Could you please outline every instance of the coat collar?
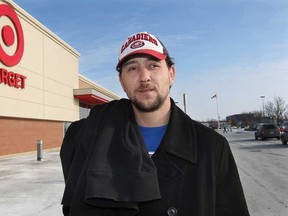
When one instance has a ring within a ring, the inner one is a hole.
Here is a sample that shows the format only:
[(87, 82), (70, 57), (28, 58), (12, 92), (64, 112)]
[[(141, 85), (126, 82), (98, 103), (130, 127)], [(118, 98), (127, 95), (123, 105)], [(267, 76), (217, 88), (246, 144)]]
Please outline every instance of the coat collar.
[(176, 106), (172, 98), (171, 100), (171, 113), (167, 129), (162, 141), (159, 147), (159, 150), (163, 151), (169, 154), (176, 156), (192, 163), (197, 163), (197, 142), (194, 124), (190, 117), (183, 112), (180, 108)]

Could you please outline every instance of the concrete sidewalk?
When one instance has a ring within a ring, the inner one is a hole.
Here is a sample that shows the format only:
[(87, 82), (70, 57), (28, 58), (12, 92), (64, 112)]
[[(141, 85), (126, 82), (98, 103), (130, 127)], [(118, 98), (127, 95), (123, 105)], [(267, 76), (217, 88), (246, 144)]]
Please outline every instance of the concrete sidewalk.
[(64, 188), (64, 182), (61, 165), (59, 154), (59, 149), (43, 150), (42, 154), (43, 160), (41, 161), (37, 161), (37, 152), (32, 152), (23, 154), (19, 154), (11, 156), (0, 157), (0, 214), (4, 216), (59, 216), (63, 215), (62, 212), (61, 200)]

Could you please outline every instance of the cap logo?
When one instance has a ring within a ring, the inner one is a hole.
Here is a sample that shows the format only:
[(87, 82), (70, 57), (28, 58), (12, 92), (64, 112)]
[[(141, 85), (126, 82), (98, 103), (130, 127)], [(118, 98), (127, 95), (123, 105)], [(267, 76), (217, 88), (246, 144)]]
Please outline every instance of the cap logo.
[(131, 49), (136, 49), (144, 46), (146, 44), (142, 41), (137, 41), (133, 42), (130, 46)]
[(157, 46), (158, 46), (157, 39), (153, 38), (150, 34), (144, 33), (139, 33), (137, 34), (132, 36), (128, 38), (126, 42), (125, 42), (121, 48), (121, 53), (123, 53), (126, 48), (129, 47), (130, 44), (136, 41), (140, 41), (139, 42), (142, 40), (150, 42)]

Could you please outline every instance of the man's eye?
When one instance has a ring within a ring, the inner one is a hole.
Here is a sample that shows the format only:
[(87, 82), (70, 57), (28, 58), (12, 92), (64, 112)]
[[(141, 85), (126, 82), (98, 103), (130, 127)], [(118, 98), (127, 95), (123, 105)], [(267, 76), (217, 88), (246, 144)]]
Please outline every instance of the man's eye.
[(151, 66), (149, 67), (154, 68), (158, 68), (160, 66), (157, 64), (151, 64)]
[(135, 71), (137, 68), (134, 66), (132, 66), (128, 68), (127, 71)]

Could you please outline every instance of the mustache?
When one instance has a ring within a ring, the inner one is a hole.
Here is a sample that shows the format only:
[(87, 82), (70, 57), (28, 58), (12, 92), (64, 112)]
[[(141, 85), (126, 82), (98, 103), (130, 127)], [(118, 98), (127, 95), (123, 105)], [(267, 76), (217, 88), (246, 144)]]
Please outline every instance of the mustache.
[(149, 83), (141, 83), (139, 87), (137, 89), (138, 91), (150, 89), (154, 89), (153, 85)]

